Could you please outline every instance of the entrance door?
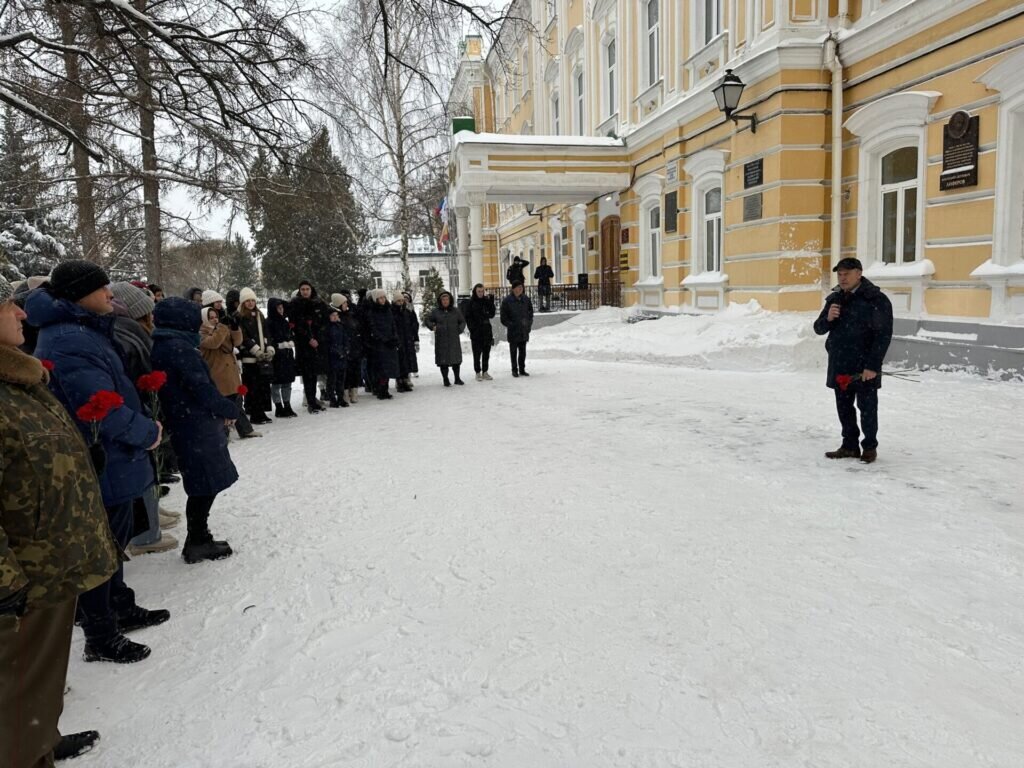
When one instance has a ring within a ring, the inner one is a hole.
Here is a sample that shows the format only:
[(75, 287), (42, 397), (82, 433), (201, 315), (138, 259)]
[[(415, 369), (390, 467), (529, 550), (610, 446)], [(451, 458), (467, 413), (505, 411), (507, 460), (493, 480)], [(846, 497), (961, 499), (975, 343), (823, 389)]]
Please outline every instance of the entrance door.
[(620, 277), (621, 222), (619, 216), (611, 216), (604, 219), (601, 223), (601, 240), (600, 244), (601, 266), (601, 305), (621, 306)]

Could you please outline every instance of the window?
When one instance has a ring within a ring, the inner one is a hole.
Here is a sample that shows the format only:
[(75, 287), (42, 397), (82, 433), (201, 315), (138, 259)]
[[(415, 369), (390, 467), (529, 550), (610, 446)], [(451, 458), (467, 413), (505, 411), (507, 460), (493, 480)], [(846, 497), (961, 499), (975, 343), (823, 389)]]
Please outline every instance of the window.
[(421, 289), (426, 288), (426, 280), (429, 274), (429, 270), (419, 270), (418, 275), (418, 284)]
[(551, 101), (552, 111), (552, 131), (553, 135), (560, 135), (560, 102), (558, 94), (554, 94)]
[(605, 47), (606, 83), (606, 116), (610, 116), (616, 113), (616, 42), (612, 38)]
[(556, 232), (553, 235), (553, 242), (552, 244), (554, 280), (555, 284), (560, 284), (562, 281), (562, 265), (561, 261), (562, 245), (562, 238), (560, 233)]
[(721, 272), (722, 232), (722, 187), (714, 187), (703, 194), (703, 228), (704, 272)]
[(900, 148), (881, 157), (881, 221), (879, 251), (883, 263), (890, 264), (910, 263), (916, 260), (918, 180), (917, 176), (918, 150), (916, 146)]
[(576, 119), (577, 125), (576, 125), (578, 135), (585, 135), (585, 121), (584, 98), (584, 77), (582, 69), (575, 74), (575, 86), (577, 109)]
[(656, 205), (650, 208), (648, 212), (648, 247), (649, 251), (648, 260), (651, 276), (656, 276), (660, 273), (661, 217), (661, 207)]
[(378, 271), (373, 271), (369, 274), (373, 283), (373, 288), (378, 289), (383, 288), (382, 273)]
[(530, 90), (529, 85), (529, 67), (528, 52), (524, 52), (522, 57), (521, 82), (522, 95), (525, 97), (526, 93)]
[(703, 22), (704, 44), (709, 43), (722, 32), (721, 7), (721, 0), (702, 0), (703, 4)]
[(575, 271), (578, 273), (584, 273), (588, 272), (588, 259), (585, 228), (581, 226), (577, 228), (577, 237)]
[(646, 36), (645, 41), (647, 86), (653, 85), (659, 80), (660, 74), (659, 4), (660, 0), (648, 0), (646, 6)]

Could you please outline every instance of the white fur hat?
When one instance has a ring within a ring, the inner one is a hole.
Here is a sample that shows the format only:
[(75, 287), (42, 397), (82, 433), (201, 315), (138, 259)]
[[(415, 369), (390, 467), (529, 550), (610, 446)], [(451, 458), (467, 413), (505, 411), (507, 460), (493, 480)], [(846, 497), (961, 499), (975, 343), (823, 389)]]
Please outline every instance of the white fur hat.
[[(239, 303), (242, 304), (249, 300), (259, 300), (256, 294), (251, 288), (245, 287), (241, 289), (239, 296)], [(205, 296), (204, 298), (204, 305), (205, 303)]]
[(212, 305), (217, 302), (223, 302), (224, 298), (216, 291), (208, 289), (202, 292), (202, 306), (206, 307)]
[(392, 295), (392, 301), (395, 302), (400, 301), (398, 300), (404, 301), (406, 300), (405, 293), (401, 290), (395, 290)]
[(376, 288), (371, 290), (367, 294), (368, 298), (373, 302), (376, 302), (379, 297), (387, 298), (387, 293), (384, 289)]
[(330, 305), (335, 308), (339, 308), (343, 305), (348, 304), (348, 299), (343, 294), (339, 293), (332, 293), (331, 296)]

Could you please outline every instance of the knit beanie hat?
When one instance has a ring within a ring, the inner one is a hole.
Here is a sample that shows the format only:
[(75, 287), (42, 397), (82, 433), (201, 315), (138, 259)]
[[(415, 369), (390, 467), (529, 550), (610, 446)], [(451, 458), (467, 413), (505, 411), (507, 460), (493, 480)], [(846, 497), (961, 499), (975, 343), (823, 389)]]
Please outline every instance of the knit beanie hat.
[(387, 294), (385, 290), (376, 288), (368, 291), (367, 295), (371, 302), (376, 302), (380, 297), (387, 298)]
[[(249, 300), (258, 300), (258, 298), (254, 291), (250, 288), (246, 287), (239, 292), (239, 303), (242, 304)], [(204, 302), (205, 304), (205, 297)]]
[(331, 293), (331, 299), (330, 303), (333, 308), (340, 308), (344, 304), (348, 304), (348, 299), (341, 293)]
[(392, 295), (392, 301), (395, 302), (401, 301), (405, 301), (405, 293), (400, 290), (395, 290)]
[(14, 286), (0, 273), (0, 304), (5, 303), (13, 297), (14, 293)]
[(107, 273), (97, 265), (85, 260), (70, 260), (57, 265), (52, 271), (49, 281), (51, 294), (56, 298), (60, 298), (75, 302), (110, 283)]
[(127, 311), (130, 318), (137, 320), (153, 312), (155, 304), (151, 296), (147, 292), (128, 282), (119, 282), (111, 284), (111, 290), (115, 299), (123, 305)]
[(212, 290), (205, 290), (202, 295), (202, 306), (205, 307), (209, 306), (219, 301), (223, 302), (225, 298), (216, 291)]

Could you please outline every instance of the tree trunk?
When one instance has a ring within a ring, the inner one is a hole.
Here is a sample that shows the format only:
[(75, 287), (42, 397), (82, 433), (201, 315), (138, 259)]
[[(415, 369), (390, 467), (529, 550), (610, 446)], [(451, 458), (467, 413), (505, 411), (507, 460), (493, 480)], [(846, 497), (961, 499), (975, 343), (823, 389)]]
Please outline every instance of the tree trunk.
[[(75, 176), (77, 219), (77, 230), (82, 249), (83, 258), (95, 261), (101, 259), (97, 229), (93, 184), (90, 167), (90, 158), (84, 147), (77, 143), (72, 143), (72, 163)], [(83, 138), (88, 136), (90, 119), (85, 107), (86, 90), (82, 83), (78, 54), (66, 49), (63, 56), (67, 82), (64, 87), (64, 98), (68, 106), (67, 125), (76, 133)], [(72, 18), (69, 4), (57, 2), (53, 6), (61, 32), (62, 43), (67, 46), (74, 46), (78, 44), (76, 37), (77, 21)]]
[[(142, 183), (144, 206), (145, 249), (148, 281), (162, 284), (162, 242), (159, 180), (156, 175), (158, 169), (155, 142), (155, 119), (153, 109), (152, 70), (150, 54), (147, 46), (141, 43), (135, 46), (135, 62), (138, 79), (138, 90), (141, 148), (143, 173)], [(139, 12), (146, 13), (147, 0), (135, 0), (134, 5)]]

